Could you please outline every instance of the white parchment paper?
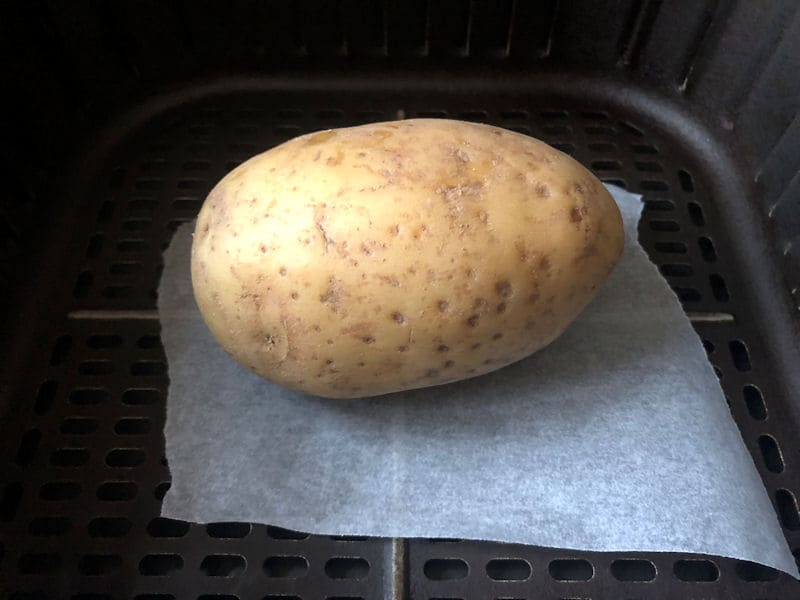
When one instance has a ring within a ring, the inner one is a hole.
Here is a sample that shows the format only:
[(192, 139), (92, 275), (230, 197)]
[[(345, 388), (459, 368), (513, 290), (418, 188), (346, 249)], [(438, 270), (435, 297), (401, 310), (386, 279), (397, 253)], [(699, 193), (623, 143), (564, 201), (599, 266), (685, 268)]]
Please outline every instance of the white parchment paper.
[(361, 400), (326, 400), (291, 391), (263, 380), (236, 364), (210, 335), (193, 300), (189, 270), (192, 223), (180, 227), (165, 255), (165, 267), (159, 290), (159, 309), (170, 380), (165, 438), (172, 483), (162, 506), (163, 516), (197, 522), (252, 521), (321, 534), (481, 539), (595, 551), (683, 551), (735, 557), (764, 564), (797, 576), (798, 572), (764, 488), (732, 418), (712, 368), (675, 295), (637, 243), (640, 198), (612, 188), (626, 222), (625, 254), (599, 295), (558, 341), (531, 357), (489, 375), (454, 384)]

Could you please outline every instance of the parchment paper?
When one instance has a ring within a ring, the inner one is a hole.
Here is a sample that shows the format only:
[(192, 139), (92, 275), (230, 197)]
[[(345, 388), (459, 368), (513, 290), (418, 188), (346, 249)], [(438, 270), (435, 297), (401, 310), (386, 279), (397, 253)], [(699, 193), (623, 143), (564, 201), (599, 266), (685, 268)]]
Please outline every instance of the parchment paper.
[(732, 418), (712, 368), (675, 295), (637, 243), (640, 198), (612, 188), (625, 219), (626, 245), (624, 257), (591, 305), (556, 343), (525, 360), (488, 375), (454, 384), (369, 399), (326, 400), (290, 391), (254, 376), (226, 354), (210, 335), (193, 301), (189, 267), (192, 223), (180, 227), (165, 255), (165, 267), (159, 290), (159, 309), (170, 380), (165, 438), (172, 483), (162, 506), (163, 516), (197, 522), (250, 521), (321, 534), (481, 539), (595, 551), (684, 551), (742, 558), (798, 575), (771, 503)]

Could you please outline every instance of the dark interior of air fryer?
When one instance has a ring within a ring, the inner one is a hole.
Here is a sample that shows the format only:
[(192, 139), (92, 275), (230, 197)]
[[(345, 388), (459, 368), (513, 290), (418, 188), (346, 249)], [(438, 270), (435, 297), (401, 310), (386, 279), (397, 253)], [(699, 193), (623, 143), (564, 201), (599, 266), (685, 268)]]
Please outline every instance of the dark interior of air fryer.
[(0, 13), (4, 68), (0, 250), (2, 469), (0, 496), (0, 586), (3, 598), (145, 599), (500, 598), (799, 598), (800, 582), (766, 567), (715, 556), (636, 552), (602, 553), (457, 540), (325, 537), (249, 523), (194, 524), (160, 518), (160, 503), (171, 483), (162, 434), (169, 383), (155, 305), (163, 251), (177, 225), (194, 218), (210, 187), (241, 160), (304, 132), (397, 118), (442, 117), (490, 123), (537, 137), (576, 158), (603, 180), (644, 196), (640, 241), (680, 299), (708, 354), (794, 554), (800, 559), (800, 438), (800, 353), (798, 347), (800, 280), (800, 7), (797, 2), (614, 0), (366, 0), (199, 2), (38, 0), (3, 3)]

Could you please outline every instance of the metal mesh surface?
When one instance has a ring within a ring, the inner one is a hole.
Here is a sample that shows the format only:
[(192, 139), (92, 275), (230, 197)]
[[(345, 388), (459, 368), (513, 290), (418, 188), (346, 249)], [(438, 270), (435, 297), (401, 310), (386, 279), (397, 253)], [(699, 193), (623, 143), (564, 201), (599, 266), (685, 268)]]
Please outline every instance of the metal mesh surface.
[(500, 96), (413, 95), (393, 97), (353, 92), (306, 94), (278, 91), (201, 98), (150, 118), (145, 125), (124, 133), (98, 167), (99, 177), (73, 223), (64, 223), (74, 251), (52, 289), (38, 290), (42, 297), (67, 298), (59, 317), (37, 342), (5, 429), (4, 480), (0, 502), (0, 584), (7, 598), (284, 599), (412, 597), (416, 598), (788, 598), (800, 596), (800, 585), (784, 574), (756, 565), (715, 557), (669, 554), (592, 553), (454, 540), (392, 540), (312, 536), (261, 525), (226, 523), (202, 526), (158, 518), (160, 502), (170, 484), (162, 431), (168, 394), (168, 370), (154, 310), (162, 253), (177, 225), (194, 217), (210, 187), (232, 167), (255, 153), (307, 131), (403, 117), (448, 117), (493, 123), (541, 138), (578, 159), (604, 180), (644, 195), (646, 203), (639, 238), (690, 314), (724, 388), (733, 415), (761, 473), (793, 550), (800, 553), (798, 444), (791, 412), (771, 376), (770, 354), (758, 335), (757, 316), (739, 292), (743, 276), (732, 253), (738, 233), (722, 226), (717, 203), (690, 150), (615, 111), (520, 95)]

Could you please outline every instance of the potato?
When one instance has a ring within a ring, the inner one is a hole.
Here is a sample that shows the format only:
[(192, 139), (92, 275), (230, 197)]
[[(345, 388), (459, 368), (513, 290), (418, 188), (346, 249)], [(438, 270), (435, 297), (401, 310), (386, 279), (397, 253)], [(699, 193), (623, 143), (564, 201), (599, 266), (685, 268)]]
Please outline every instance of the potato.
[(586, 306), (620, 257), (623, 245), (622, 221), (614, 200), (594, 176), (574, 160), (536, 139), (495, 127), (448, 120), (419, 119), (329, 130), (301, 136), (246, 161), (221, 180), (207, 197), (197, 221), (192, 250), (192, 277), (197, 303), (214, 337), (243, 365), (273, 382), (324, 397), (360, 397), (446, 383), (487, 373), (524, 357), (551, 343)]

